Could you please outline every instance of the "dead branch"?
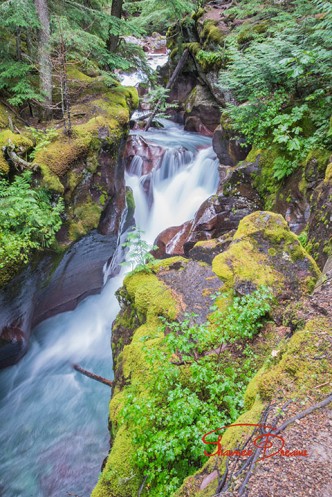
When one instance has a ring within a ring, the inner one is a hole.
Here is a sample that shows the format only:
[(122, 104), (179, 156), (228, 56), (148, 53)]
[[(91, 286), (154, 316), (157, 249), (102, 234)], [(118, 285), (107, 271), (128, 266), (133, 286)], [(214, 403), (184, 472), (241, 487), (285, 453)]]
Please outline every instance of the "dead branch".
[[(183, 68), (186, 62), (189, 55), (189, 50), (185, 49), (171, 77), (166, 86), (166, 90), (168, 90), (172, 88), (176, 80)], [(146, 125), (144, 129), (144, 131), (148, 131), (154, 118), (156, 115), (159, 107), (162, 101), (161, 97), (157, 102), (151, 115), (148, 120)]]
[(114, 382), (105, 378), (95, 374), (83, 368), (76, 364), (75, 364), (71, 366), (74, 368), (73, 369), (82, 374), (101, 383), (108, 385), (108, 386), (113, 387), (113, 384)]
[(14, 150), (14, 145), (10, 143), (6, 146), (2, 148), (7, 154), (10, 159), (14, 164), (16, 168), (18, 168), (22, 170), (27, 169), (34, 170), (39, 167), (37, 164), (33, 164), (26, 161), (17, 155)]
[(294, 416), (288, 420), (285, 421), (276, 431), (272, 431), (273, 434), (278, 434), (282, 431), (289, 425), (297, 420), (301, 419), (316, 410), (326, 406), (330, 403), (332, 402), (332, 394), (330, 394), (330, 395), (321, 401), (321, 402), (317, 403), (303, 411)]

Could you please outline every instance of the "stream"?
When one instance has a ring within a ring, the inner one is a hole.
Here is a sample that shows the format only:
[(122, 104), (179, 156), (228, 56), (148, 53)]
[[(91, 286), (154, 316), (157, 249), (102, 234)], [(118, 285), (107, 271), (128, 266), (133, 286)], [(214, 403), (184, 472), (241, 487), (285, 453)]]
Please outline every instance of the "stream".
[[(87, 497), (96, 483), (103, 459), (107, 454), (109, 446), (109, 434), (107, 428), (107, 417), (110, 394), (109, 388), (83, 376), (73, 370), (71, 364), (78, 363), (84, 368), (111, 379), (113, 374), (110, 343), (111, 327), (119, 308), (114, 292), (121, 286), (126, 269), (122, 268), (119, 274), (108, 281), (100, 294), (86, 298), (74, 311), (63, 313), (45, 321), (35, 328), (28, 353), (18, 364), (0, 372), (0, 416), (1, 422), (0, 445), (0, 497), (65, 497), (69, 495)], [(184, 132), (183, 127), (162, 119), (164, 129), (145, 132), (143, 137), (148, 143), (161, 145), (167, 148), (159, 168), (151, 173), (149, 194), (143, 191), (140, 167), (141, 157), (135, 157), (126, 174), (126, 182), (133, 190), (136, 206), (135, 217), (137, 226), (145, 232), (144, 237), (151, 244), (164, 228), (179, 225), (192, 218), (202, 202), (216, 191), (218, 180), (218, 162), (211, 146), (211, 139), (194, 133)]]

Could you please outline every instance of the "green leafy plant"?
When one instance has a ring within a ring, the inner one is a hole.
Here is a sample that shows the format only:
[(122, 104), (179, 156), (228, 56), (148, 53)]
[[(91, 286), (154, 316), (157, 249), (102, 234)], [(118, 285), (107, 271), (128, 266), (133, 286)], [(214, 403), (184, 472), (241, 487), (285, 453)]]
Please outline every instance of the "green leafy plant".
[(36, 144), (32, 153), (31, 151), (30, 158), (34, 159), (38, 152), (44, 148), (52, 142), (52, 140), (58, 136), (58, 132), (56, 129), (52, 128), (41, 130), (31, 127), (30, 126), (29, 130), (32, 136), (36, 143)]
[(158, 117), (166, 117), (166, 112), (173, 108), (177, 108), (177, 103), (169, 103), (167, 100), (169, 96), (170, 90), (158, 85), (149, 91), (146, 100), (147, 105), (148, 103), (153, 110), (155, 106), (158, 102), (158, 111), (156, 115)]
[(0, 180), (0, 268), (4, 268), (8, 264), (12, 264), (13, 262), (26, 263), (32, 250), (37, 250), (46, 247), (50, 247), (55, 240), (55, 235), (62, 223), (61, 214), (63, 211), (63, 204), (61, 200), (56, 203), (51, 202), (50, 197), (46, 190), (41, 188), (33, 189), (31, 186), (32, 172), (26, 171), (20, 176), (16, 176), (12, 183), (4, 179)]
[[(141, 386), (135, 382), (124, 390), (124, 399), (120, 417), (122, 423), (126, 423), (132, 435), (135, 448), (134, 464), (142, 470), (150, 487), (149, 494), (153, 497), (167, 497), (176, 491), (185, 477), (192, 473), (205, 461), (201, 441), (202, 435), (212, 429), (234, 421), (238, 416), (243, 406), (243, 395), (245, 387), (255, 371), (256, 357), (248, 342), (263, 326), (262, 320), (270, 310), (272, 299), (270, 291), (264, 287), (244, 297), (235, 297), (226, 308), (220, 310), (218, 302), (231, 299), (229, 295), (215, 295), (210, 321), (200, 324), (196, 314), (186, 314), (182, 321), (170, 322), (162, 318), (161, 330), (165, 338), (155, 339), (153, 347), (144, 346), (145, 359), (149, 367), (146, 373), (144, 394), (140, 391)], [(225, 351), (232, 343), (238, 343), (240, 348), (244, 350), (244, 358), (240, 365)], [(144, 342), (150, 340), (151, 336), (140, 338)]]
[(122, 244), (123, 247), (129, 249), (127, 254), (126, 261), (122, 262), (121, 265), (126, 266), (131, 266), (131, 270), (137, 272), (143, 270), (148, 272), (152, 270), (147, 265), (155, 262), (155, 257), (149, 252), (158, 248), (157, 246), (152, 246), (145, 241), (142, 237), (144, 231), (136, 227), (129, 233), (128, 233), (126, 242)]
[[(315, 0), (311, 2), (305, 0), (301, 2), (295, 1), (285, 7), (273, 5), (274, 13), (270, 19), (269, 26), (242, 46), (237, 43), (237, 38), (242, 28), (235, 29), (225, 40), (228, 64), (219, 77), (222, 90), (231, 92), (236, 102), (228, 104), (227, 112), (231, 128), (246, 137), (248, 143), (259, 149), (271, 150), (274, 156), (278, 156), (273, 165), (274, 177), (277, 181), (282, 180), (299, 168), (310, 150), (322, 148), (328, 148), (332, 145), (329, 127), (331, 96), (331, 80), (329, 76), (332, 70), (332, 63), (329, 54), (331, 50), (331, 31), (332, 11), (330, 3)], [(264, 4), (251, 0), (247, 2), (241, 2), (236, 7), (229, 9), (228, 15), (254, 16), (250, 19), (251, 26), (256, 27), (265, 19), (267, 10)]]

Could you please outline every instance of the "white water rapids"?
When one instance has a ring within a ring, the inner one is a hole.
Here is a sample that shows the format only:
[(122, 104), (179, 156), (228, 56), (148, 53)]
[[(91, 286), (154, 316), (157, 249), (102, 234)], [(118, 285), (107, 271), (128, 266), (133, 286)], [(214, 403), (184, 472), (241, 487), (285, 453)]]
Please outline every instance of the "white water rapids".
[[(0, 416), (1, 422), (0, 445), (0, 496), (5, 497), (65, 497), (69, 495), (87, 497), (96, 483), (103, 458), (107, 455), (109, 443), (107, 427), (107, 415), (110, 389), (73, 371), (71, 364), (78, 363), (83, 367), (105, 377), (112, 378), (112, 362), (110, 344), (111, 325), (119, 309), (115, 294), (122, 282), (125, 270), (121, 270), (120, 274), (107, 282), (100, 295), (91, 296), (81, 303), (74, 311), (61, 314), (45, 321), (34, 330), (30, 350), (18, 364), (0, 372)], [(180, 126), (164, 121), (166, 129), (144, 133), (145, 140), (168, 147), (160, 168), (152, 174), (151, 188), (154, 200), (150, 209), (138, 175), (140, 160), (137, 156), (125, 181), (132, 187), (137, 208), (135, 215), (137, 225), (146, 232), (144, 238), (152, 242), (165, 227), (178, 225), (193, 217), (200, 204), (216, 190), (218, 179), (217, 162), (211, 147), (211, 139), (192, 133), (184, 132)]]

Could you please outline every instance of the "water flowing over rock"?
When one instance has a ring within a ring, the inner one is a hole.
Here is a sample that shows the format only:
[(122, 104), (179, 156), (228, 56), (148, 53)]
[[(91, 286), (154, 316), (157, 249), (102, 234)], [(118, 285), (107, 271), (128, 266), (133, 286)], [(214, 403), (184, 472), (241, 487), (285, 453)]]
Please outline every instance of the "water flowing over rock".
[[(85, 165), (86, 157), (71, 170), (72, 177), (79, 178), (70, 194), (73, 202), (72, 208), (75, 217), (75, 207), (85, 211), (79, 216), (87, 221), (89, 227), (98, 226), (98, 233), (94, 230), (71, 246), (65, 253), (45, 253), (40, 261), (35, 260), (0, 291), (0, 368), (8, 366), (18, 361), (28, 349), (31, 329), (43, 320), (60, 312), (71, 310), (89, 294), (99, 293), (103, 285), (103, 267), (114, 254), (117, 244), (117, 240), (126, 217), (126, 196), (123, 161), (114, 161), (112, 154), (113, 148), (101, 137), (100, 149), (95, 159), (97, 169), (95, 174), (86, 173), (84, 180), (81, 172)], [(64, 224), (58, 235), (58, 240), (64, 242), (68, 236), (68, 226)], [(104, 191), (105, 201), (104, 209), (98, 208), (97, 204), (101, 195)], [(75, 233), (76, 237), (82, 228), (78, 219)]]
[(151, 143), (147, 143), (146, 139), (139, 135), (132, 135), (127, 141), (126, 147), (124, 153), (124, 158), (126, 170), (131, 174), (134, 174), (138, 176), (146, 175), (150, 173), (160, 165), (160, 161), (165, 152), (165, 148), (161, 146)]
[(178, 227), (172, 227), (168, 228), (159, 234), (154, 243), (158, 248), (152, 251), (152, 254), (157, 258), (162, 258), (166, 256), (179, 255), (184, 255), (184, 244), (188, 238), (192, 228), (193, 221), (189, 221)]
[(165, 257), (184, 254), (188, 257), (190, 250), (194, 247), (197, 242), (215, 239), (237, 228), (240, 221), (246, 216), (252, 212), (261, 208), (262, 203), (258, 194), (250, 183), (252, 173), (254, 169), (247, 166), (241, 166), (235, 169), (231, 169), (226, 167), (219, 167), (220, 184), (218, 193), (210, 197), (200, 206), (193, 219), (190, 223), (186, 223), (178, 227), (174, 227), (167, 229), (160, 234), (155, 242), (158, 247), (157, 255)]
[[(62, 496), (64, 492), (89, 495), (99, 472), (102, 456), (108, 452), (108, 437), (105, 432), (107, 423), (99, 423), (107, 410), (109, 392), (87, 379), (78, 377), (71, 367), (72, 363), (79, 363), (87, 369), (109, 378), (112, 373), (109, 345), (110, 328), (119, 308), (114, 294), (128, 268), (121, 267), (120, 274), (116, 275), (122, 253), (121, 244), (126, 238), (119, 238), (117, 232), (106, 236), (94, 231), (74, 244), (60, 260), (45, 259), (42, 265), (27, 268), (27, 273), (10, 290), (0, 309), (5, 308), (10, 325), (21, 348), (13, 346), (12, 352), (17, 359), (32, 326), (46, 317), (34, 330), (29, 351), (14, 367), (3, 371), (3, 395), (0, 406), (2, 416), (6, 421), (0, 442), (3, 449), (0, 454), (0, 465), (5, 468), (9, 492), (13, 489), (21, 494)], [(211, 146), (211, 139), (187, 132), (173, 123), (164, 122), (164, 131), (152, 130), (143, 135), (147, 145), (160, 147), (164, 152), (149, 174), (141, 176), (136, 174), (140, 169), (125, 173), (129, 188), (123, 189), (121, 181), (117, 186), (119, 194), (127, 197), (127, 220), (120, 221), (121, 231), (128, 227), (128, 217), (132, 219), (134, 204), (136, 224), (145, 231), (145, 237), (151, 244), (161, 230), (171, 225), (178, 225), (192, 218), (203, 201), (216, 191), (219, 181), (218, 162)], [(185, 274), (187, 287), (192, 277), (201, 282), (207, 277), (206, 283), (212, 292), (217, 279), (209, 280), (212, 271), (195, 262)], [(101, 220), (106, 231), (116, 224), (116, 202), (113, 216), (109, 211)], [(187, 295), (203, 308), (197, 310), (203, 315), (207, 308), (202, 301), (203, 295)], [(45, 458), (40, 457), (41, 443), (44, 453), (49, 456), (48, 465), (53, 471), (45, 476)], [(26, 437), (26, 429), (38, 435), (38, 443), (30, 437)], [(65, 473), (61, 481), (52, 478), (60, 469)], [(120, 161), (117, 173), (123, 178), (124, 161)], [(66, 405), (66, 423), (58, 422)], [(8, 414), (20, 411), (20, 423)], [(153, 204), (149, 207), (148, 190), (153, 193)], [(72, 309), (82, 299), (74, 310), (49, 317), (58, 312)], [(13, 322), (12, 315), (22, 317), (21, 322)], [(18, 470), (22, 477), (19, 481), (14, 477)], [(173, 281), (183, 278), (180, 271)], [(89, 291), (96, 294), (84, 300)], [(106, 284), (105, 276), (114, 275)], [(117, 244), (119, 249), (110, 259)], [(21, 299), (10, 299), (14, 295), (19, 295)], [(39, 280), (37, 271), (44, 274)], [(17, 452), (18, 443), (23, 450)], [(103, 290), (100, 294), (99, 289), (105, 283)], [(24, 326), (24, 338), (20, 333)], [(139, 156), (132, 157), (139, 162)]]

